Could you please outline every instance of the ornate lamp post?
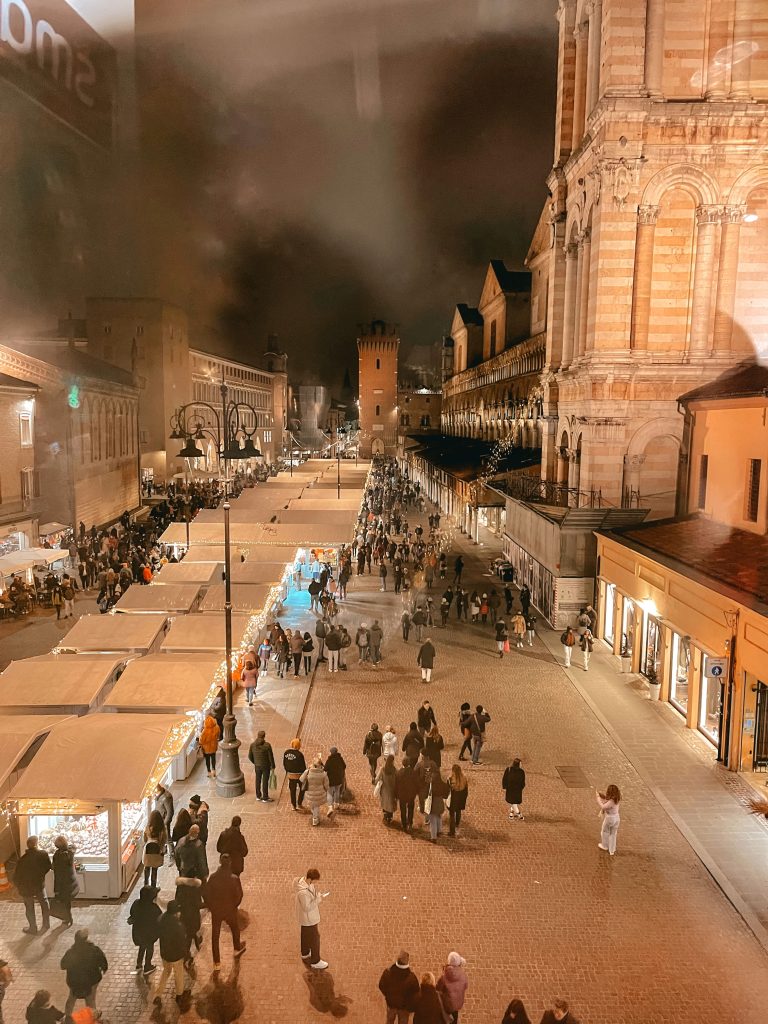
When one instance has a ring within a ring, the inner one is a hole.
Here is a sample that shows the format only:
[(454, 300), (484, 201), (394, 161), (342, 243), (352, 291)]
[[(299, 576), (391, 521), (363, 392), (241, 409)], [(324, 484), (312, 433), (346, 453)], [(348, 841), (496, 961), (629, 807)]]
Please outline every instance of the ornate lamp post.
[[(222, 480), (224, 492), (225, 605), (226, 714), (224, 720), (224, 733), (220, 745), (222, 756), (221, 769), (216, 778), (217, 792), (220, 796), (231, 797), (242, 795), (245, 790), (245, 783), (239, 760), (240, 741), (236, 738), (236, 721), (233, 710), (232, 660), (232, 630), (229, 471), (229, 462), (262, 457), (253, 440), (259, 418), (254, 408), (245, 403), (228, 401), (228, 386), (222, 381), (220, 386), (221, 404), (220, 410), (206, 402), (192, 402), (178, 408), (173, 415), (171, 439), (184, 440), (186, 445), (178, 455), (182, 458), (204, 458), (204, 453), (196, 442), (207, 437), (211, 438), (216, 446), (220, 468), (223, 472)], [(254, 426), (250, 429), (245, 426), (240, 413), (250, 413)], [(213, 417), (213, 424), (206, 423), (205, 412)]]

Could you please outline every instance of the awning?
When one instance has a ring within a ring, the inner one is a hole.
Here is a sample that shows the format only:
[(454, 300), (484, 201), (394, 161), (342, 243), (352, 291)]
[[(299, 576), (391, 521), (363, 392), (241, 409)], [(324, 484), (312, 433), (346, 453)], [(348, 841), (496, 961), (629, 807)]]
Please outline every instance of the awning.
[(287, 549), (290, 553), (285, 560), (280, 560), (275, 554), (275, 561), (270, 560), (275, 550), (280, 551), (281, 549), (263, 549), (265, 560), (255, 559), (243, 563), (237, 562), (232, 564), (231, 571), (231, 581), (233, 585), (244, 584), (248, 585), (261, 584), (273, 585), (281, 582), (286, 572), (288, 563), (293, 568), (295, 549)]
[(125, 656), (105, 655), (84, 655), (78, 658), (71, 654), (48, 654), (14, 661), (0, 675), (0, 715), (15, 715), (38, 711), (53, 713), (79, 714), (97, 705), (118, 668), (125, 664)]
[(54, 522), (49, 522), (42, 525), (38, 528), (38, 532), (39, 536), (44, 537), (56, 533), (66, 532), (72, 528), (62, 523)]
[[(265, 545), (294, 545), (298, 547), (320, 546), (329, 547), (349, 542), (352, 538), (352, 529), (319, 521), (308, 525), (260, 523), (230, 523), (230, 538), (232, 544), (253, 547)], [(197, 546), (224, 545), (224, 523), (208, 524), (190, 523), (190, 542)], [(160, 543), (177, 545), (185, 543), (185, 524), (172, 523), (161, 536)]]
[[(262, 611), (269, 601), (272, 584), (232, 584), (231, 589), (231, 602), (233, 610), (251, 615), (255, 615)], [(223, 584), (218, 584), (209, 588), (202, 601), (200, 607), (200, 612), (212, 612), (223, 611), (224, 605), (225, 588)]]
[[(175, 563), (171, 562), (165, 564), (151, 580), (150, 589), (157, 585), (194, 584), (207, 585), (220, 578), (223, 567), (222, 562), (212, 561), (195, 561), (185, 557), (183, 561)], [(237, 565), (241, 564), (238, 557)]]
[(16, 780), (11, 777), (20, 760), (40, 737), (45, 736), (55, 726), (67, 721), (69, 716), (51, 715), (0, 715), (0, 794), (4, 794), (6, 784), (14, 784)]
[(186, 716), (98, 713), (62, 722), (54, 728), (10, 794), (11, 799), (20, 802), (19, 813), (43, 812), (46, 800), (99, 807), (108, 802), (138, 802), (151, 793), (171, 761), (187, 741), (195, 724)]
[(336, 498), (336, 496), (314, 497), (304, 497), (300, 499), (292, 499), (287, 503), (290, 510), (324, 511), (329, 510), (348, 510), (357, 513), (362, 503), (362, 494), (358, 497), (346, 497)]
[(117, 613), (139, 614), (150, 612), (189, 612), (194, 606), (200, 592), (200, 586), (196, 584), (168, 584), (161, 586), (144, 586), (137, 584), (131, 585), (115, 604), (114, 609)]
[[(177, 652), (181, 653), (204, 652), (218, 654), (223, 657), (225, 645), (225, 628), (224, 615), (219, 613), (199, 614), (195, 613), (178, 617), (173, 620), (166, 636), (161, 645), (161, 651), (166, 653)], [(251, 639), (248, 634), (251, 617), (243, 614), (232, 614), (232, 640), (234, 649), (238, 649), (246, 639)]]
[(6, 577), (16, 573), (23, 572), (38, 565), (48, 566), (68, 557), (68, 551), (60, 549), (28, 548), (0, 556), (0, 576)]
[(130, 662), (104, 703), (105, 709), (135, 712), (139, 710), (168, 713), (188, 713), (204, 709), (213, 699), (224, 680), (224, 662), (218, 658), (196, 654), (180, 655), (161, 654), (146, 656)]
[[(197, 562), (217, 562), (223, 565), (226, 557), (223, 544), (217, 545), (199, 545), (191, 543), (184, 556), (184, 563)], [(248, 556), (250, 549), (230, 544), (231, 561), (241, 560), (241, 555)]]
[(166, 625), (167, 616), (163, 614), (129, 615), (84, 615), (79, 619), (68, 633), (59, 640), (58, 649), (79, 652), (108, 652), (112, 651), (145, 652), (149, 650)]

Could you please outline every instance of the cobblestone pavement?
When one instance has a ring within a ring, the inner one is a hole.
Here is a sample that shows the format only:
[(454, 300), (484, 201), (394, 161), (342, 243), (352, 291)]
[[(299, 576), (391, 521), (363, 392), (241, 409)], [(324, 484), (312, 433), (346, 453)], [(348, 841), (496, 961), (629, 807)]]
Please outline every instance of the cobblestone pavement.
[[(254, 804), (252, 776), (247, 771), (248, 793), (232, 805), (212, 798), (211, 844), (234, 810), (242, 814), (251, 851), (244, 878), (247, 953), (235, 967), (225, 934), (222, 977), (213, 976), (207, 942), (190, 979), (194, 998), (186, 1019), (227, 1023), (240, 1017), (269, 1024), (309, 1024), (342, 1017), (354, 1022), (383, 1021), (382, 1002), (376, 987), (380, 971), (403, 946), (410, 951), (416, 971), (439, 970), (452, 948), (467, 957), (470, 986), (462, 1024), (497, 1024), (510, 997), (521, 996), (536, 1021), (550, 998), (568, 996), (583, 1024), (662, 1024), (703, 1019), (718, 1024), (758, 1024), (768, 1003), (768, 959), (664, 810), (541, 641), (499, 662), (489, 628), (463, 624), (431, 630), (438, 651), (432, 684), (420, 682), (414, 638), (406, 645), (399, 636), (400, 597), (380, 593), (373, 577), (356, 581), (340, 619), (351, 627), (378, 614), (386, 631), (381, 669), (350, 663), (349, 671), (330, 676), (323, 665), (317, 669), (300, 730), (307, 754), (337, 745), (346, 759), (352, 799), (337, 816), (312, 829), (308, 814), (293, 812), (285, 790), (275, 805)], [(450, 766), (458, 750), (457, 712), (461, 701), (483, 702), (492, 716), (483, 766), (469, 769), (469, 801), (460, 837), (429, 844), (423, 831), (413, 839), (383, 825), (362, 752), (363, 737), (374, 720), (403, 734), (422, 699), (430, 697), (448, 746), (442, 764)], [(147, 985), (130, 973), (134, 958), (124, 904), (76, 907), (76, 919), (106, 951), (111, 967), (98, 999), (108, 1022), (175, 1020), (179, 1014), (168, 993), (162, 1013), (148, 1008)], [(58, 962), (71, 940), (71, 932), (56, 930), (34, 941), (21, 934), (22, 907), (6, 902), (1, 909), (0, 954), (13, 964), (18, 979), (6, 996), (5, 1021), (20, 1021), (32, 990), (46, 984), (62, 1007), (65, 992)], [(318, 866), (330, 898), (322, 905), (322, 950), (331, 967), (321, 974), (306, 970), (300, 961), (291, 882), (310, 866)], [(580, 767), (591, 785), (619, 784), (624, 796), (616, 858), (597, 850), (599, 824), (592, 790), (566, 787), (557, 768)], [(523, 822), (509, 822), (500, 784), (501, 770), (514, 755), (521, 757), (528, 776)], [(269, 711), (268, 732), (287, 737), (302, 706), (293, 681), (269, 685), (286, 693), (283, 711)], [(465, 585), (491, 584), (475, 549), (466, 548)], [(178, 795), (209, 786), (199, 772)], [(171, 896), (172, 875), (164, 868), (162, 901)], [(243, 758), (248, 731), (242, 712)]]

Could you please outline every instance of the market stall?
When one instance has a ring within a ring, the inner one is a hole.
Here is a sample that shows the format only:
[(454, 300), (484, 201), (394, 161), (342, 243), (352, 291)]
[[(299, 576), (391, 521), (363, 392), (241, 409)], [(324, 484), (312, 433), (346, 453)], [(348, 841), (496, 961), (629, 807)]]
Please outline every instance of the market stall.
[(362, 493), (358, 496), (335, 498), (304, 497), (300, 499), (291, 499), (287, 504), (289, 510), (303, 510), (323, 513), (329, 510), (348, 510), (358, 514), (362, 500)]
[[(192, 543), (183, 558), (183, 563), (198, 562), (218, 562), (223, 566), (225, 562), (225, 552), (223, 544), (217, 545), (200, 545)], [(236, 545), (231, 545), (230, 553), (232, 562), (247, 560), (250, 549)]]
[(282, 581), (289, 584), (295, 557), (295, 550), (291, 548), (262, 548), (257, 550), (262, 557), (258, 557), (243, 563), (233, 563), (231, 570), (231, 581), (233, 585), (242, 584), (268, 584), (273, 585)]
[(85, 654), (76, 658), (71, 654), (52, 654), (13, 661), (0, 675), (0, 715), (23, 715), (31, 713), (54, 715), (81, 716), (100, 707), (126, 664), (127, 656), (110, 654)]
[(19, 780), (52, 728), (67, 720), (65, 715), (0, 715), (0, 863), (5, 863), (18, 854), (19, 850), (17, 819), (11, 802), (7, 800), (8, 795)]
[(143, 615), (83, 615), (66, 635), (61, 638), (55, 651), (80, 653), (87, 652), (128, 652), (138, 654), (147, 654), (156, 650), (163, 639), (168, 619), (165, 614), (150, 613)]
[(185, 613), (196, 610), (200, 597), (200, 586), (196, 584), (170, 584), (154, 587), (134, 584), (125, 591), (114, 607), (115, 613), (140, 614), (164, 612), (168, 614)]
[[(214, 654), (224, 658), (225, 640), (225, 626), (223, 614), (209, 613), (185, 615), (173, 619), (167, 634), (160, 647), (160, 651), (164, 654), (195, 653), (201, 652)], [(232, 635), (233, 647), (236, 651), (241, 645), (256, 637), (251, 626), (251, 616), (242, 614), (232, 614)]]
[(188, 742), (175, 758), (171, 770), (173, 782), (186, 778), (195, 766), (199, 755), (197, 738), (202, 728), (205, 714), (225, 681), (224, 663), (219, 657), (196, 654), (177, 655), (157, 654), (138, 659), (129, 664), (104, 703), (104, 710), (122, 713), (143, 713), (186, 714), (195, 725)]
[(64, 560), (68, 559), (68, 551), (59, 549), (35, 548), (28, 548), (0, 556), (0, 593), (6, 588), (12, 575), (18, 575), (26, 584), (35, 584), (35, 569), (41, 575), (51, 566), (55, 566), (57, 570), (63, 568)]
[(202, 587), (207, 586), (221, 578), (224, 563), (215, 561), (195, 561), (186, 556), (183, 561), (174, 563), (170, 562), (164, 565), (151, 581), (150, 586), (174, 584), (197, 584)]
[[(234, 612), (243, 612), (250, 616), (265, 612), (274, 611), (281, 603), (280, 593), (281, 587), (279, 581), (276, 585), (266, 584), (232, 584), (231, 589), (231, 604)], [(209, 588), (200, 605), (200, 612), (210, 612), (223, 611), (225, 594), (225, 588), (223, 584), (218, 584)]]
[(142, 836), (158, 781), (169, 782), (173, 760), (187, 744), (195, 723), (184, 715), (112, 714), (99, 713), (61, 722), (51, 732), (10, 793), (10, 800), (16, 803), (21, 849), (28, 835), (38, 835), (41, 848), (53, 854), (55, 836), (64, 834), (75, 849), (75, 861), (80, 883), (80, 898), (117, 898), (129, 888), (141, 862)]

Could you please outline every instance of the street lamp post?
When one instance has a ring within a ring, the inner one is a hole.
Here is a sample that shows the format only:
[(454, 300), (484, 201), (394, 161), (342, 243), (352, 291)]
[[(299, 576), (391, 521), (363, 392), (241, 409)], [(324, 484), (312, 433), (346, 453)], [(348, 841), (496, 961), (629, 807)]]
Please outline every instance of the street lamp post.
[[(337, 441), (335, 443), (336, 447), (337, 465), (337, 500), (340, 500), (340, 460), (342, 439), (346, 434), (346, 429), (341, 425), (337, 425), (335, 428)], [(332, 429), (329, 423), (326, 428), (327, 433), (330, 435)]]
[[(220, 386), (221, 398), (221, 410), (206, 402), (193, 402), (177, 408), (172, 419), (172, 439), (186, 440), (185, 446), (179, 454), (183, 458), (203, 458), (205, 453), (195, 443), (208, 435), (217, 446), (220, 469), (222, 466), (225, 566), (224, 578), (225, 586), (225, 641), (226, 709), (223, 737), (219, 744), (222, 754), (221, 768), (216, 777), (217, 794), (231, 798), (245, 793), (245, 782), (239, 760), (240, 743), (236, 735), (236, 720), (233, 708), (232, 655), (231, 553), (230, 548), (230, 461), (257, 458), (262, 455), (253, 442), (256, 426), (249, 430), (244, 425), (240, 412), (249, 412), (255, 425), (259, 422), (255, 409), (246, 403), (228, 401), (228, 389), (223, 379)], [(206, 425), (202, 410), (212, 414), (215, 426)], [(188, 528), (187, 524), (187, 542), (189, 547)]]

